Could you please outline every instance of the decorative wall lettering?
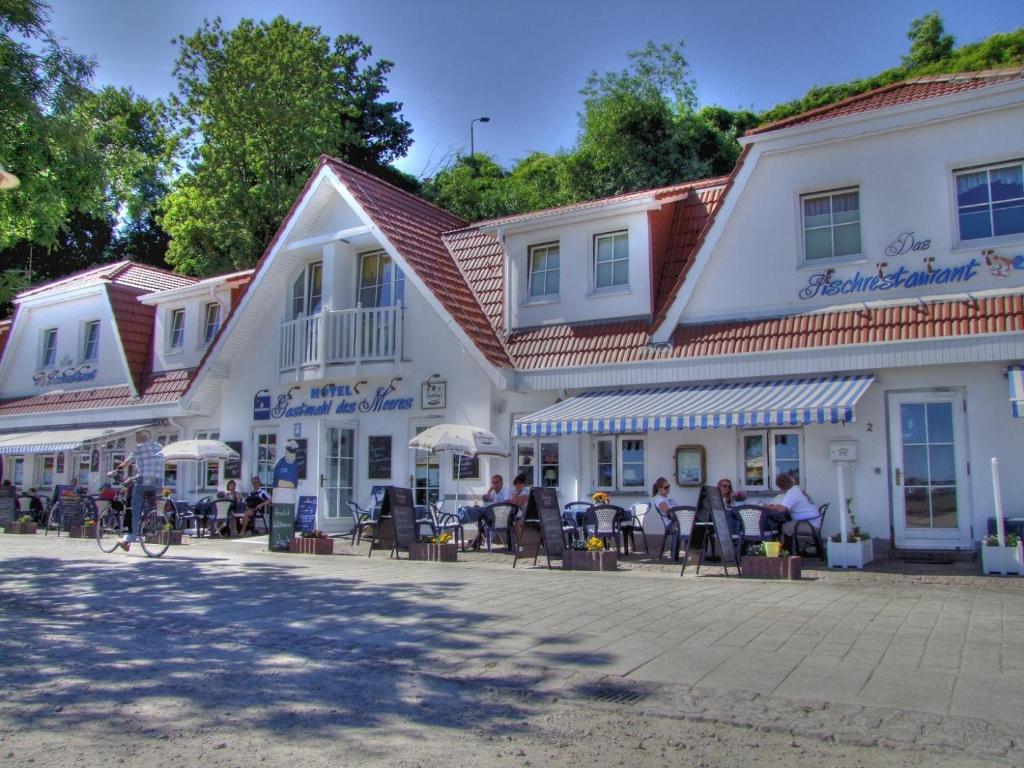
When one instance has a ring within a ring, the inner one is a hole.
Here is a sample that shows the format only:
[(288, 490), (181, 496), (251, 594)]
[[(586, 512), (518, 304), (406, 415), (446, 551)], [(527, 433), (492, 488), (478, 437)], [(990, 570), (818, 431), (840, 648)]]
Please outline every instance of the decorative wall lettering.
[(357, 382), (353, 385), (334, 384), (310, 388), (310, 398), (293, 406), (296, 391), (301, 390), (300, 386), (293, 386), (285, 393), (278, 396), (274, 405), (270, 407), (271, 397), (267, 389), (260, 389), (254, 398), (254, 421), (283, 418), (319, 417), (334, 414), (372, 413), (396, 410), (410, 410), (415, 404), (415, 398), (393, 398), (389, 397), (396, 389), (401, 377), (395, 377), (385, 386), (378, 386), (372, 395), (365, 395), (359, 399), (355, 399), (361, 386), (367, 384), (365, 380)]
[(916, 240), (913, 231), (902, 233), (885, 248), (885, 255), (890, 258), (898, 257), (913, 252), (927, 251), (930, 247), (930, 240)]
[[(940, 285), (950, 283), (962, 283), (973, 279), (982, 265), (979, 260), (972, 258), (966, 262), (954, 267), (912, 270), (902, 266), (887, 272), (882, 269), (880, 274), (865, 274), (857, 270), (850, 278), (844, 278), (833, 275), (826, 281), (825, 272), (815, 273), (808, 278), (808, 284), (798, 292), (799, 299), (806, 300), (819, 296), (829, 297), (833, 296), (890, 291), (896, 289), (909, 289), (929, 285)], [(1017, 257), (1015, 269), (1024, 269), (1024, 255)]]
[(38, 371), (33, 375), (33, 385), (39, 387), (45, 387), (90, 381), (97, 377), (97, 369), (92, 365), (81, 365)]

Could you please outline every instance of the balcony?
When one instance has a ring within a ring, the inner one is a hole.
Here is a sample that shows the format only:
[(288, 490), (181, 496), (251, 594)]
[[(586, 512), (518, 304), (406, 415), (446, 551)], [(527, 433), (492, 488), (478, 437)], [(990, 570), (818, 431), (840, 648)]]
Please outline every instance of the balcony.
[(397, 361), (401, 361), (403, 346), (404, 306), (347, 309), (324, 312), (283, 322), (280, 329), (279, 366), (281, 372), (291, 371), (306, 367)]

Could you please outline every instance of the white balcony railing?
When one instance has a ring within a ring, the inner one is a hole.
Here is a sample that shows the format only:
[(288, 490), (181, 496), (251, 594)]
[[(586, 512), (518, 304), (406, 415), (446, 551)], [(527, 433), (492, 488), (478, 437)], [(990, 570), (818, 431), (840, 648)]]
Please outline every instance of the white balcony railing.
[(363, 308), (331, 311), (283, 322), (280, 329), (279, 361), (280, 371), (287, 371), (306, 366), (361, 363), (401, 359), (404, 318), (404, 306)]

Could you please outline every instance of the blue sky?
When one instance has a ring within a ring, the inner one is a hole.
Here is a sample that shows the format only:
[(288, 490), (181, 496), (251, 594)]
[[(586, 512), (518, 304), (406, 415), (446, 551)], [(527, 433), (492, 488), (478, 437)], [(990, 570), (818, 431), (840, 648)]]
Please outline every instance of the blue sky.
[(281, 13), (292, 20), (320, 26), (326, 34), (354, 33), (373, 46), (375, 55), (394, 61), (390, 96), (404, 103), (403, 113), (413, 126), (415, 145), (398, 166), (417, 176), (469, 142), (469, 120), (482, 115), (491, 116), (490, 124), (475, 127), (476, 149), (492, 153), (506, 166), (535, 150), (550, 152), (571, 145), (576, 137), (581, 100), (578, 93), (589, 72), (623, 68), (627, 51), (642, 47), (648, 40), (671, 42), (682, 38), (701, 104), (762, 109), (800, 96), (811, 86), (844, 81), (896, 65), (909, 44), (905, 36), (911, 20), (937, 9), (948, 29), (960, 45), (1024, 25), (1022, 0), (843, 0), (798, 0), (714, 2), (623, 0), (370, 0), (209, 1), (141, 2), (137, 0), (51, 0), (51, 29), (75, 50), (96, 58), (98, 83), (132, 87), (148, 97), (164, 97), (174, 89), (172, 37), (193, 32), (205, 18), (220, 15), (229, 29), (242, 17), (270, 19)]

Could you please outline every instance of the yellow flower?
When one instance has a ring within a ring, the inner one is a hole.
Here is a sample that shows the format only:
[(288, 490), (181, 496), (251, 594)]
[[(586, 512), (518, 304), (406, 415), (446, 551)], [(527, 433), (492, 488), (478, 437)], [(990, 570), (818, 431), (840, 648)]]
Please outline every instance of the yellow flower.
[(595, 536), (590, 538), (587, 542), (586, 546), (588, 551), (604, 551), (604, 544), (602, 540)]
[(592, 499), (595, 504), (608, 504), (610, 499), (608, 494), (603, 491), (599, 491), (592, 494)]

